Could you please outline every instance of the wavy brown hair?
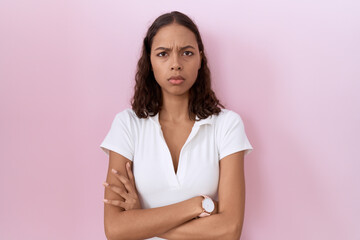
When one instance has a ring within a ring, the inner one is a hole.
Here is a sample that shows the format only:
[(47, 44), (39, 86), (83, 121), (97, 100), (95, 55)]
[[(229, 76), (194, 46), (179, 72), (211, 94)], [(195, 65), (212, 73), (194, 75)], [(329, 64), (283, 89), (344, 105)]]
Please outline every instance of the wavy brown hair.
[(150, 56), (153, 39), (159, 29), (169, 24), (176, 23), (186, 27), (195, 34), (199, 50), (202, 56), (201, 68), (199, 69), (197, 79), (189, 91), (189, 105), (188, 112), (191, 119), (194, 120), (196, 115), (199, 119), (204, 119), (213, 114), (218, 115), (218, 114), (224, 106), (220, 103), (211, 87), (211, 82), (210, 71), (207, 64), (207, 59), (205, 55), (203, 43), (198, 29), (194, 22), (189, 17), (182, 13), (177, 11), (173, 11), (162, 15), (157, 18), (148, 29), (146, 36), (143, 41), (142, 53), (137, 65), (137, 70), (135, 78), (136, 83), (134, 89), (134, 95), (131, 101), (132, 108), (139, 118), (145, 118), (156, 115), (162, 109), (162, 93), (161, 88), (155, 79), (151, 65)]

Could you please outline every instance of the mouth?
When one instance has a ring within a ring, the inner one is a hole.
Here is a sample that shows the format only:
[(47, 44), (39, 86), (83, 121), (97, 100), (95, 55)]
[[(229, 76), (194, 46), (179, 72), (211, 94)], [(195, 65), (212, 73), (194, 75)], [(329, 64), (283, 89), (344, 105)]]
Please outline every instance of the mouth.
[(168, 80), (171, 84), (176, 85), (182, 84), (181, 83), (185, 80), (182, 76), (178, 75), (179, 76), (171, 76)]
[(172, 76), (168, 79), (169, 81), (172, 80), (186, 80), (180, 75), (176, 76)]
[(184, 82), (185, 78), (184, 78), (180, 75), (176, 76), (172, 76), (168, 79), (170, 83), (174, 85), (178, 85)]

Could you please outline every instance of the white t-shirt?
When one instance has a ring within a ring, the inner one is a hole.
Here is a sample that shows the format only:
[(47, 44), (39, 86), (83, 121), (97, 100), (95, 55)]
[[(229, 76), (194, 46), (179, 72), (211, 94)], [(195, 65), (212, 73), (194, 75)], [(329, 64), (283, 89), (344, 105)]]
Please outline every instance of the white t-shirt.
[(236, 113), (230, 110), (224, 109), (217, 116), (213, 115), (199, 121), (195, 121), (194, 125), (189, 136), (181, 150), (179, 158), (177, 173), (175, 174), (172, 158), (168, 147), (164, 139), (158, 118), (159, 114), (146, 119), (137, 117), (134, 111), (128, 108), (116, 115), (108, 133), (100, 146), (108, 155), (110, 150), (120, 154), (133, 162), (133, 170), (135, 181), (142, 207), (144, 209), (164, 206), (183, 201), (202, 194), (207, 195), (218, 201), (219, 162), (222, 158), (239, 151), (245, 150), (245, 155), (253, 150), (247, 138), (241, 117)]

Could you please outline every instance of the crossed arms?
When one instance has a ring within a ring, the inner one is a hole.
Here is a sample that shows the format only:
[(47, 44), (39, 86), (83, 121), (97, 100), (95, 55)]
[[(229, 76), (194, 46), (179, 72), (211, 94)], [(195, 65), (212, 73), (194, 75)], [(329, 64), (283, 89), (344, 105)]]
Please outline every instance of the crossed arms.
[[(147, 209), (142, 209), (136, 201), (136, 191), (130, 195), (131, 191), (131, 185), (134, 185), (134, 180), (132, 175), (131, 168), (126, 169), (126, 162), (132, 162), (121, 155), (114, 152), (110, 151), (109, 166), (106, 182), (111, 184), (105, 188), (105, 199), (110, 199), (104, 207), (104, 218), (105, 234), (109, 240), (128, 239), (143, 239), (157, 236), (166, 239), (225, 239), (238, 240), (241, 234), (244, 216), (245, 196), (244, 161), (244, 150), (227, 156), (220, 160), (220, 176), (218, 190), (219, 199), (217, 213), (208, 217), (193, 219), (202, 212), (201, 202), (203, 198), (199, 196), (174, 204), (162, 207)], [(125, 193), (128, 192), (126, 199), (122, 197), (120, 193)], [(115, 173), (110, 170), (115, 169), (119, 172)], [(112, 188), (116, 188), (115, 192)]]

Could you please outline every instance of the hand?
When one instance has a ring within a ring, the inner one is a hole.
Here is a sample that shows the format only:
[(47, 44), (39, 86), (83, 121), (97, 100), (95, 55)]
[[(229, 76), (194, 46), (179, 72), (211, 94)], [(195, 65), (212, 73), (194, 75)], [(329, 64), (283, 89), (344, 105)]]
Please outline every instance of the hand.
[(108, 204), (122, 208), (126, 211), (128, 210), (137, 209), (142, 209), (141, 205), (136, 188), (135, 181), (133, 174), (131, 170), (130, 165), (128, 162), (126, 165), (127, 175), (130, 177), (128, 178), (120, 174), (117, 170), (113, 169), (112, 168), (112, 172), (120, 182), (124, 185), (126, 190), (122, 190), (120, 187), (113, 184), (109, 184), (105, 182), (103, 184), (104, 186), (122, 197), (125, 201), (117, 200), (112, 200), (104, 199), (104, 203)]

